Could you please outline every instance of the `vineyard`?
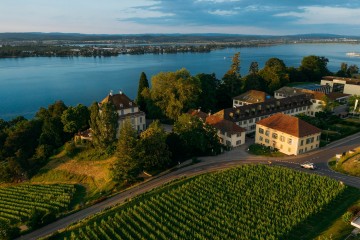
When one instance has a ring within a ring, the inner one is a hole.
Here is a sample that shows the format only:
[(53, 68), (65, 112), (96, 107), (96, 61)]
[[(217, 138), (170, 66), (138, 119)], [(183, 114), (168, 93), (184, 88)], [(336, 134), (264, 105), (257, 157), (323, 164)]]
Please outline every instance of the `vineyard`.
[[(61, 184), (45, 185), (35, 185), (26, 184), (13, 187), (0, 188), (0, 221), (4, 222), (10, 225), (18, 225), (22, 223), (25, 223), (30, 220), (34, 220), (35, 217), (53, 216), (54, 217), (63, 211), (68, 209), (76, 189), (74, 185)], [(41, 221), (41, 219), (35, 219), (37, 221)]]
[(293, 234), (294, 230), (304, 222), (333, 204), (334, 200), (342, 199), (349, 188), (329, 178), (294, 171), (289, 169), (259, 165), (247, 165), (239, 168), (203, 175), (173, 183), (136, 198), (126, 204), (109, 210), (56, 235), (52, 236), (51, 239), (189, 239), (295, 239), (300, 236)]

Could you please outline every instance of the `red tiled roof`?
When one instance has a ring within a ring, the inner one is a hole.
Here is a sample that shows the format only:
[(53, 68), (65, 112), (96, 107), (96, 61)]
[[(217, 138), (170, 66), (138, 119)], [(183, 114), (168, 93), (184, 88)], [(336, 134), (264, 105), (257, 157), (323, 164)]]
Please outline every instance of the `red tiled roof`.
[(243, 132), (247, 132), (246, 131), (245, 129), (240, 127), (236, 124), (230, 121), (226, 120), (214, 115), (213, 115), (206, 117), (206, 123), (207, 123), (212, 126), (221, 131), (226, 132), (231, 134), (235, 134)]
[(298, 137), (302, 137), (318, 133), (322, 132), (320, 131), (322, 130), (298, 118), (288, 115), (280, 113), (276, 114), (271, 116), (267, 118), (261, 120), (257, 122), (257, 124), (276, 130)]
[(188, 111), (188, 115), (189, 114), (193, 116), (196, 116), (200, 118), (204, 121), (205, 121), (208, 116), (208, 114), (207, 114), (204, 112), (203, 112), (199, 109), (196, 110), (192, 109)]
[(129, 98), (123, 93), (119, 93), (121, 94), (110, 94), (101, 101), (100, 104), (106, 103), (110, 102), (114, 104), (116, 110), (126, 109), (127, 108), (136, 107), (137, 105)]

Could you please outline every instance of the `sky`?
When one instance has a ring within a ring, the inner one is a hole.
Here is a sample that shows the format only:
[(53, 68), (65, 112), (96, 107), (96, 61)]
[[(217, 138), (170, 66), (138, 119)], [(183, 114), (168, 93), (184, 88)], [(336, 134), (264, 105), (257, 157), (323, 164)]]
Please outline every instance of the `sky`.
[(240, 34), (269, 35), (287, 35), (311, 33), (325, 33), (360, 36), (360, 0), (251, 0), (118, 0), (0, 0), (0, 32), (54, 32), (100, 34), (134, 34), (157, 33), (217, 33)]

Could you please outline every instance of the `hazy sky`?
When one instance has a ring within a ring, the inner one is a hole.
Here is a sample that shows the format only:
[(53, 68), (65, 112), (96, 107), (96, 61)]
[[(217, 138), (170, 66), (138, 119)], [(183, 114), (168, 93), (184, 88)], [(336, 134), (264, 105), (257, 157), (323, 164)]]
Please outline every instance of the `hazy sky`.
[(0, 0), (0, 32), (65, 32), (118, 34), (157, 33), (222, 33), (266, 35), (271, 34), (275, 35), (309, 33), (332, 33), (337, 34), (360, 35), (360, 0), (255, 0), (137, 0), (7, 0)]

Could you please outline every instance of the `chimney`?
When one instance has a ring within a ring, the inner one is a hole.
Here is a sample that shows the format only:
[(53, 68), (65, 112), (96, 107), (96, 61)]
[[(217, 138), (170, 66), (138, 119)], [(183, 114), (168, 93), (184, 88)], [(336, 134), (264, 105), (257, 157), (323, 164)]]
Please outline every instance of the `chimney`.
[(113, 90), (110, 90), (110, 91), (109, 95), (112, 96), (113, 94)]
[(122, 90), (120, 90), (119, 93), (121, 96), (123, 94)]

